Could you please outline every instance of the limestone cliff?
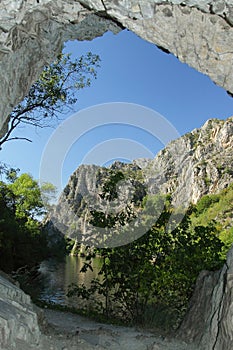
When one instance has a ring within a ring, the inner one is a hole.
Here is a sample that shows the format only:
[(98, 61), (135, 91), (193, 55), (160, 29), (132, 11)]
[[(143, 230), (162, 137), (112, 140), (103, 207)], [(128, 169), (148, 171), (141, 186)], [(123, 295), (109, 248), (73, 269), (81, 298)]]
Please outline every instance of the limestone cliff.
[[(57, 0), (1, 0), (0, 5), (0, 16), (1, 20), (0, 39), (0, 132), (5, 132), (7, 116), (12, 109), (25, 95), (33, 82), (41, 72), (43, 65), (50, 62), (61, 49), (64, 42), (71, 39), (89, 40), (109, 30), (118, 31), (124, 26), (147, 40), (173, 53), (182, 61), (210, 76), (212, 80), (233, 94), (233, 52), (232, 48), (233, 28), (233, 0), (172, 0), (168, 1), (162, 0), (121, 0), (116, 1), (96, 0)], [(231, 350), (233, 337), (232, 326), (232, 260), (233, 250), (230, 251), (226, 267), (217, 275), (211, 277), (207, 274), (202, 286), (198, 285), (197, 290), (199, 297), (194, 303), (191, 313), (196, 309), (198, 316), (186, 320), (187, 327), (183, 334), (187, 339), (200, 341), (200, 345), (203, 350)], [(174, 197), (178, 201), (188, 199), (197, 200), (199, 196), (207, 191), (214, 191), (224, 186), (232, 177), (231, 163), (219, 157), (212, 163), (210, 157), (207, 165), (197, 163), (205, 153), (215, 151), (217, 156), (221, 152), (228, 157), (232, 143), (232, 135), (228, 133), (228, 128), (232, 130), (232, 121), (225, 125), (225, 132), (218, 131), (217, 124), (214, 134), (209, 134), (207, 141), (212, 139), (213, 145), (209, 142), (207, 152), (195, 142), (196, 132), (192, 132), (193, 141), (189, 138), (182, 141), (184, 150), (187, 146), (195, 155), (196, 173), (191, 170), (190, 177), (184, 178), (186, 172), (182, 172), (182, 168), (178, 168), (177, 172), (184, 183), (195, 184), (195, 190), (187, 196), (180, 183), (178, 188), (175, 178), (164, 184), (164, 190), (179, 188)], [(22, 341), (22, 349), (36, 348), (39, 335), (36, 317), (32, 312), (26, 296), (16, 287), (2, 279), (0, 285), (0, 335), (0, 346), (4, 349), (14, 348), (16, 340)], [(151, 166), (152, 170), (162, 162), (159, 158)], [(202, 317), (203, 321), (197, 335), (197, 325)], [(189, 169), (189, 162), (182, 158), (183, 164)], [(187, 159), (194, 159), (191, 154), (186, 153)], [(153, 179), (150, 168), (147, 175)], [(196, 149), (190, 145), (196, 143)], [(170, 171), (167, 166), (166, 173)]]
[(233, 116), (225, 121), (216, 119), (209, 119), (200, 129), (196, 129), (176, 140), (171, 142), (166, 148), (159, 152), (155, 159), (148, 163), (143, 170), (150, 192), (153, 191), (153, 186), (159, 181), (155, 177), (156, 172), (160, 177), (160, 185), (159, 187), (162, 192), (167, 192), (172, 193), (173, 201), (176, 205), (183, 205), (187, 206), (190, 203), (195, 203), (204, 195), (218, 192), (227, 186), (233, 179), (232, 159), (233, 157)]
[(130, 208), (138, 216), (140, 203), (146, 195), (171, 194), (173, 206), (177, 208), (186, 208), (192, 203), (196, 203), (203, 195), (217, 193), (233, 182), (233, 171), (232, 167), (233, 157), (233, 117), (226, 120), (211, 119), (206, 122), (203, 127), (195, 130), (168, 144), (153, 160), (143, 159), (135, 160), (132, 164), (114, 163), (109, 169), (94, 165), (81, 165), (72, 175), (60, 198), (59, 202), (51, 216), (53, 221), (62, 232), (73, 238), (77, 238), (81, 241), (85, 240), (94, 228), (89, 225), (93, 211), (99, 211), (107, 215), (107, 211), (125, 213)]
[[(103, 192), (104, 186), (109, 189), (109, 179), (113, 179), (115, 174), (123, 173), (127, 178), (127, 182), (123, 184), (123, 199), (127, 201), (136, 198), (140, 201), (146, 193), (155, 193), (159, 191), (166, 193), (172, 192), (173, 202), (178, 205), (196, 202), (203, 194), (217, 193), (233, 182), (233, 117), (224, 121), (216, 119), (208, 120), (202, 128), (194, 130), (178, 139), (173, 141), (152, 160), (140, 159), (135, 161), (131, 164), (114, 163), (109, 169), (96, 166), (81, 165), (72, 175), (60, 199), (59, 204), (54, 214), (64, 223), (69, 217), (69, 210), (63, 213), (63, 206), (75, 211), (80, 218), (87, 208), (88, 201), (84, 199), (91, 195), (92, 203), (98, 206), (98, 198)], [(221, 271), (213, 272), (203, 271), (199, 276), (189, 310), (177, 335), (186, 341), (197, 345), (199, 350), (231, 350), (233, 336), (232, 317), (233, 313), (232, 298), (232, 292), (233, 246), (228, 255), (226, 263)], [(134, 198), (129, 190), (134, 184), (137, 194)], [(116, 194), (120, 196), (122, 183), (119, 181)], [(101, 203), (99, 198), (99, 207)]]

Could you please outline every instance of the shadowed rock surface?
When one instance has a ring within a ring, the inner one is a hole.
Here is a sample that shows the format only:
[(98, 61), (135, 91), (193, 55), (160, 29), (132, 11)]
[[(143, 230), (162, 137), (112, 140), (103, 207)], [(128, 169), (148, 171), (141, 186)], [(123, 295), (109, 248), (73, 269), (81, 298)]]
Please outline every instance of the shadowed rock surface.
[(233, 94), (233, 51), (232, 47), (233, 37), (233, 0), (208, 1), (204, 0), (151, 0), (147, 1), (141, 0), (84, 0), (80, 1), (50, 0), (3, 0), (0, 4), (0, 17), (1, 21), (0, 34), (0, 130), (5, 131), (7, 116), (15, 105), (22, 100), (32, 84), (38, 77), (44, 65), (50, 63), (61, 50), (64, 42), (68, 40), (91, 40), (109, 30), (116, 33), (123, 28), (131, 30), (142, 38), (155, 44), (167, 52), (171, 52), (184, 62), (210, 77), (213, 81)]
[(0, 349), (16, 349), (20, 346), (26, 350), (31, 345), (35, 344), (35, 348), (40, 343), (40, 333), (37, 315), (34, 307), (29, 296), (25, 294), (22, 290), (5, 278), (0, 275)]
[(198, 343), (198, 349), (203, 350), (213, 350), (232, 349), (233, 329), (232, 325), (233, 303), (232, 293), (233, 291), (233, 246), (228, 254), (227, 261), (222, 270), (218, 272), (210, 273), (205, 271), (201, 273), (197, 281), (195, 290), (191, 302), (190, 309), (187, 314), (179, 331), (179, 336), (188, 341)]
[[(6, 279), (0, 276), (0, 350), (103, 350), (107, 349), (114, 350), (126, 350), (130, 349), (139, 350), (198, 350), (194, 347), (181, 340), (173, 339), (148, 332), (131, 328), (121, 327), (101, 324), (73, 314), (49, 310), (42, 311), (32, 305), (30, 298), (21, 290)], [(37, 312), (40, 314), (40, 324), (41, 330), (39, 329)]]

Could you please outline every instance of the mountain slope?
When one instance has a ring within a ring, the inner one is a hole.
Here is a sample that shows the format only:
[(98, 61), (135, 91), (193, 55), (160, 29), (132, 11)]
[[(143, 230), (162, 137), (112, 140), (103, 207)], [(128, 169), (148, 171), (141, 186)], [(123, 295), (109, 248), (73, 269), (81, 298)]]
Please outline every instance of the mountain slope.
[(172, 142), (155, 157), (144, 169), (146, 180), (152, 191), (157, 179), (154, 175), (159, 172), (162, 177), (160, 186), (160, 190), (165, 193), (172, 193), (173, 201), (177, 205), (185, 205), (191, 202), (195, 203), (204, 195), (210, 193), (216, 193), (226, 187), (233, 181), (233, 169), (232, 165), (233, 155), (233, 116), (225, 121), (216, 119), (208, 120), (200, 129), (196, 129), (191, 132)]
[(198, 225), (202, 226), (206, 226), (211, 222), (215, 222), (219, 233), (219, 237), (224, 243), (224, 253), (227, 253), (231, 246), (233, 241), (233, 183), (226, 188), (217, 194), (207, 195), (202, 197), (198, 202), (195, 208), (194, 212), (191, 216), (192, 224), (196, 226)]
[[(143, 197), (161, 194), (171, 194), (172, 203), (175, 208), (180, 207), (187, 208), (190, 203), (196, 203), (203, 195), (217, 193), (226, 188), (233, 182), (233, 117), (226, 120), (210, 119), (200, 129), (196, 129), (174, 141), (170, 142), (166, 148), (159, 152), (153, 160), (139, 159), (130, 164), (117, 162), (106, 168), (94, 165), (81, 165), (72, 175), (60, 198), (59, 202), (50, 218), (60, 231), (73, 238), (81, 234), (82, 237), (88, 234), (94, 228), (90, 223), (93, 219), (93, 213), (100, 213), (98, 219), (102, 221), (103, 227), (108, 225), (113, 226), (120, 223), (113, 219), (120, 216), (129, 221), (134, 217), (139, 215), (142, 208)], [(110, 225), (108, 219), (112, 224)]]

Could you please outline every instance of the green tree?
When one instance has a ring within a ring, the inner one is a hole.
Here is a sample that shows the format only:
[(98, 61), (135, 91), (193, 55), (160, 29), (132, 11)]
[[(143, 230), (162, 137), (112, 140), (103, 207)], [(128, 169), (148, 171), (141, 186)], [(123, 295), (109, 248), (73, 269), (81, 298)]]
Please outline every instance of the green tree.
[(59, 54), (54, 62), (50, 65), (45, 67), (38, 80), (33, 84), (24, 100), (15, 107), (9, 116), (8, 129), (7, 133), (0, 139), (0, 149), (5, 142), (12, 140), (23, 139), (29, 141), (29, 139), (15, 136), (11, 134), (19, 125), (32, 125), (40, 128), (53, 125), (56, 118), (65, 113), (77, 102), (77, 91), (86, 87), (90, 86), (92, 78), (96, 78), (97, 74), (96, 70), (99, 66), (100, 59), (98, 55), (93, 54), (89, 52), (77, 59), (72, 59), (71, 54)]
[(14, 197), (12, 192), (9, 189), (5, 183), (1, 181), (0, 184), (0, 269), (7, 271), (11, 271), (14, 266), (14, 242), (16, 234), (19, 228), (19, 226), (16, 220), (15, 215)]
[(12, 191), (14, 198), (16, 211), (15, 212), (17, 218), (25, 218), (29, 219), (29, 218), (33, 219), (38, 216), (44, 213), (44, 207), (43, 203), (40, 189), (37, 181), (32, 178), (32, 176), (26, 173), (24, 173), (17, 177), (14, 182), (8, 185), (9, 189)]
[[(217, 236), (216, 228), (212, 225), (192, 227), (189, 210), (183, 220), (174, 230), (170, 231), (166, 227), (173, 211), (169, 198), (165, 201), (158, 197), (148, 198), (149, 206), (155, 206), (159, 209), (161, 200), (165, 205), (159, 217), (144, 235), (130, 244), (112, 249), (104, 249), (100, 250), (103, 260), (103, 264), (99, 273), (101, 278), (93, 281), (90, 290), (84, 286), (71, 288), (71, 293), (76, 293), (88, 299), (95, 292), (104, 295), (105, 303), (101, 306), (106, 315), (112, 314), (133, 323), (143, 323), (147, 321), (148, 310), (153, 310), (155, 316), (160, 308), (164, 308), (169, 315), (173, 314), (176, 317), (169, 319), (170, 325), (176, 326), (188, 304), (197, 276), (202, 269), (214, 270), (220, 268), (222, 264), (221, 255), (222, 243)], [(152, 220), (147, 212), (144, 221), (147, 225)]]
[(198, 216), (199, 215), (203, 213), (210, 207), (215, 203), (219, 202), (220, 198), (220, 196), (216, 194), (212, 195), (206, 195), (201, 198), (198, 202), (195, 208), (196, 208), (196, 212)]
[[(11, 169), (5, 168), (7, 182), (0, 181), (0, 269), (9, 272), (25, 265), (32, 266), (47, 257), (48, 251), (46, 235), (42, 228), (40, 222), (36, 219), (43, 211), (43, 204), (40, 189), (37, 182), (28, 174), (23, 174), (19, 176), (15, 176), (16, 172)], [(9, 177), (8, 173), (15, 175)]]
[(51, 209), (51, 207), (55, 204), (57, 196), (57, 190), (56, 186), (55, 186), (51, 183), (45, 182), (40, 186), (41, 194), (43, 201), (43, 203), (46, 209)]

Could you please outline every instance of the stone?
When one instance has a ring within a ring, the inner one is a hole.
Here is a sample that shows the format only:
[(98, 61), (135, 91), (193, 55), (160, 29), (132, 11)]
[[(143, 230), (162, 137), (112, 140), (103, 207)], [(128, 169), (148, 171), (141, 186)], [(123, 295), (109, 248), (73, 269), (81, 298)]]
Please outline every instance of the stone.
[[(233, 128), (233, 117), (226, 120), (210, 119), (201, 127), (173, 141), (152, 160), (136, 160), (132, 164), (114, 163), (111, 167), (111, 173), (121, 171), (127, 174), (134, 174), (134, 183), (138, 197), (145, 195), (144, 190), (140, 183), (140, 179), (143, 178), (143, 184), (147, 184), (149, 189), (157, 181), (165, 193), (171, 190), (178, 204), (187, 200), (195, 201), (206, 193), (216, 193), (233, 181), (232, 173), (220, 171), (232, 166)], [(185, 342), (189, 342), (200, 350), (231, 350), (233, 335), (232, 323), (233, 307), (233, 246), (227, 257), (227, 261), (222, 270), (215, 272), (202, 271), (198, 279), (189, 309), (179, 330), (178, 334)], [(29, 296), (21, 290), (4, 274), (0, 272), (0, 349), (5, 350), (18, 350), (25, 349), (29, 350), (44, 349), (41, 339), (46, 342), (42, 332), (48, 328), (42, 312), (40, 316), (32, 304)], [(69, 217), (69, 213), (74, 209), (83, 222), (85, 202), (89, 193), (93, 194), (92, 203), (96, 200), (98, 191), (104, 183), (104, 179), (108, 174), (108, 169), (93, 165), (82, 165), (75, 171), (61, 196), (59, 204), (53, 214), (64, 224)], [(119, 204), (125, 203), (125, 199), (130, 198), (130, 177), (127, 177), (127, 182), (118, 184), (118, 193), (123, 197)], [(145, 339), (140, 337), (136, 339), (134, 349), (145, 349)], [(172, 341), (169, 347), (163, 347), (163, 344), (153, 344), (152, 348), (171, 349), (181, 349), (180, 345), (174, 348), (175, 342)], [(79, 345), (84, 349), (92, 349), (94, 345), (86, 343), (85, 339), (80, 339)], [(116, 349), (126, 349), (129, 340), (127, 335)], [(55, 339), (63, 341), (63, 337), (58, 332)], [(109, 342), (109, 338), (101, 337), (101, 341)], [(203, 181), (206, 175), (210, 178), (209, 182)], [(51, 343), (51, 347), (56, 349), (55, 345)], [(51, 236), (54, 243), (55, 237)], [(51, 224), (50, 230), (54, 229)], [(106, 345), (101, 343), (100, 347)], [(82, 326), (80, 332), (82, 336)], [(55, 341), (51, 337), (51, 342)]]
[(225, 121), (216, 119), (209, 119), (200, 129), (196, 129), (180, 138), (169, 143), (164, 150), (160, 151), (154, 159), (145, 166), (144, 171), (147, 185), (151, 188), (151, 192), (153, 192), (153, 186), (158, 185), (160, 190), (164, 193), (172, 192), (173, 204), (176, 206), (184, 205), (186, 207), (191, 203), (195, 203), (205, 194), (216, 193), (224, 188), (233, 181), (232, 176), (223, 170), (231, 167), (231, 161), (233, 138), (233, 118), (229, 118)]
[(34, 344), (34, 348), (36, 349), (40, 342), (40, 335), (41, 335), (38, 324), (37, 314), (29, 296), (27, 295), (19, 288), (7, 279), (0, 275), (0, 343), (0, 349), (4, 350), (11, 349), (17, 349), (17, 344), (22, 344), (26, 350), (28, 348), (28, 344)]
[(178, 336), (189, 342), (195, 342), (200, 350), (228, 350), (232, 349), (233, 330), (232, 326), (233, 304), (232, 292), (233, 290), (233, 245), (228, 254), (226, 263), (221, 271), (213, 272), (209, 272), (205, 271), (201, 273), (196, 283), (196, 287), (191, 301), (190, 308), (179, 330)]
[[(204, 194), (217, 193), (233, 182), (233, 173), (224, 170), (232, 167), (233, 155), (233, 116), (226, 120), (210, 119), (201, 127), (169, 143), (165, 149), (159, 152), (153, 160), (144, 159), (136, 160), (131, 164), (115, 163), (110, 167), (111, 173), (122, 171), (129, 174), (134, 170), (134, 176), (138, 171), (149, 193), (155, 193), (157, 185), (162, 193), (172, 192), (173, 205), (183, 205), (187, 207), (191, 202), (196, 203)], [(189, 309), (177, 335), (185, 341), (196, 345), (199, 350), (231, 350), (233, 335), (232, 323), (233, 307), (232, 297), (233, 289), (233, 247), (228, 255), (227, 262), (221, 271), (213, 272), (203, 271), (198, 278)], [(73, 238), (84, 229), (84, 218), (88, 217), (86, 203), (93, 204), (97, 207), (91, 207), (90, 211), (101, 207), (101, 200), (98, 201), (98, 195), (108, 175), (107, 169), (94, 165), (82, 165), (72, 174), (69, 181), (60, 198), (59, 204), (53, 213), (53, 221), (65, 226), (65, 232)], [(88, 235), (91, 231), (88, 225), (88, 219), (86, 219), (84, 234), (78, 238), (80, 242), (84, 235), (89, 239)], [(125, 200), (121, 199), (120, 203), (127, 203), (130, 197), (127, 187), (123, 187), (123, 192), (126, 196)], [(69, 216), (71, 212), (76, 215)], [(91, 193), (91, 201), (88, 200)], [(76, 221), (74, 226), (73, 217)], [(131, 179), (127, 176), (128, 181)]]
[[(58, 204), (50, 215), (46, 224), (48, 229), (48, 239), (54, 245), (61, 235), (59, 231), (82, 242), (93, 237), (93, 229), (86, 217), (91, 217), (90, 210), (100, 210), (107, 205), (101, 196), (104, 184), (108, 180), (110, 172), (115, 175), (119, 171), (125, 173), (126, 181), (117, 183), (117, 197), (114, 201), (114, 211), (119, 212), (126, 209), (127, 205), (131, 205), (131, 199), (137, 195), (139, 199), (147, 194), (151, 195), (159, 193), (171, 194), (172, 203), (175, 208), (183, 207), (185, 211), (191, 203), (196, 203), (203, 195), (218, 193), (233, 182), (233, 172), (225, 170), (232, 168), (233, 156), (232, 150), (233, 144), (233, 117), (226, 120), (210, 119), (201, 127), (171, 142), (151, 160), (145, 159), (135, 160), (131, 165), (118, 162), (113, 163), (109, 169), (95, 165), (81, 165), (71, 176), (68, 183), (60, 197)], [(131, 173), (140, 180), (136, 181), (131, 177)]]
[(45, 64), (50, 63), (61, 50), (65, 41), (70, 40), (91, 40), (109, 30), (116, 33), (123, 28), (129, 29), (144, 39), (177, 56), (181, 61), (186, 63), (210, 77), (215, 83), (223, 87), (228, 93), (233, 93), (233, 53), (231, 49), (233, 40), (233, 0), (212, 0), (208, 1), (204, 0), (151, 0), (147, 1), (141, 0), (84, 0), (80, 1), (72, 0), (67, 1), (63, 0), (54, 1), (50, 0), (26, 0), (3, 0), (0, 4), (0, 17), (1, 21), (0, 34), (0, 134), (6, 133), (6, 120), (15, 105), (22, 100), (27, 93), (32, 83), (37, 79)]

